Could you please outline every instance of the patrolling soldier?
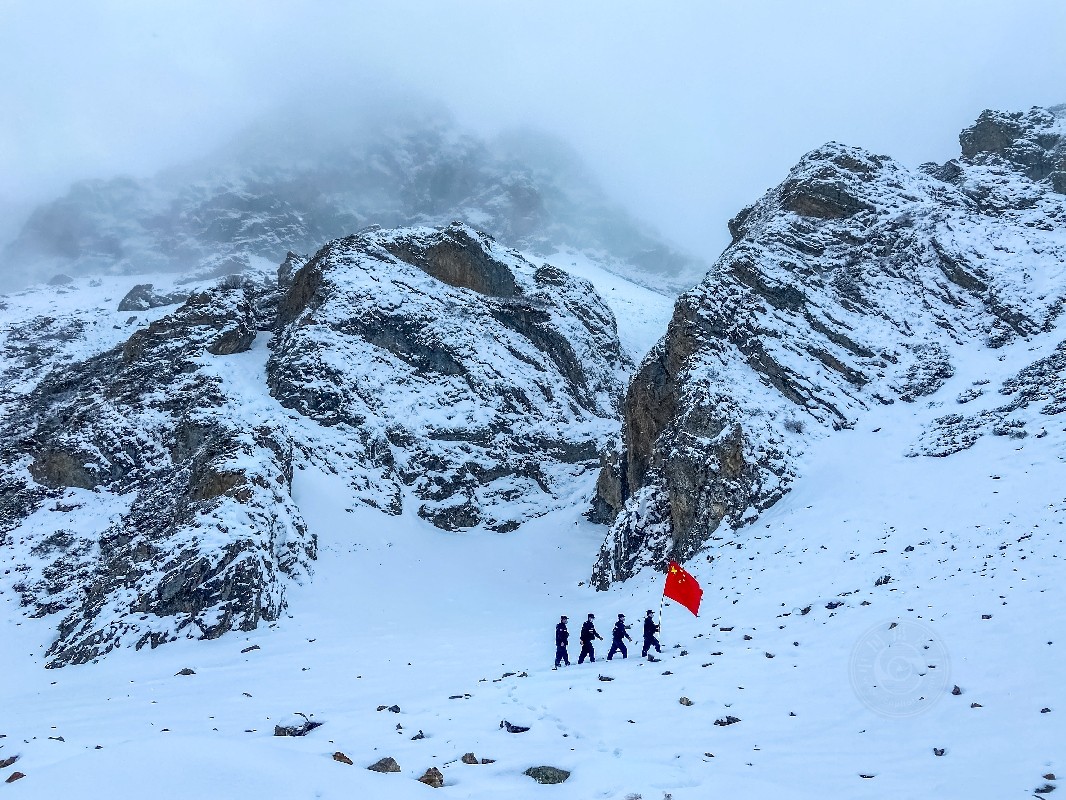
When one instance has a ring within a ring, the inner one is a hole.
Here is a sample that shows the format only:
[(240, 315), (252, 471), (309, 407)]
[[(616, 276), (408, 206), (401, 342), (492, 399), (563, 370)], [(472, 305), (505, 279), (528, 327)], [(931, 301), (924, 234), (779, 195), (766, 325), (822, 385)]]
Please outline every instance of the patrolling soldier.
[(594, 620), (594, 614), (590, 613), (585, 623), (583, 623), (580, 634), (580, 639), (582, 647), (579, 657), (578, 663), (581, 665), (587, 656), (591, 662), (595, 662), (595, 656), (593, 648), (593, 641), (597, 639), (602, 640), (602, 638), (595, 629)]
[(648, 610), (644, 621), (643, 632), (643, 638), (642, 657), (650, 657), (650, 651), (651, 647), (655, 648), (656, 652), (661, 653), (660, 644), (655, 635), (658, 630), (658, 625), (654, 622), (652, 610)]
[(556, 627), (556, 652), (554, 669), (558, 669), (560, 663), (564, 663), (566, 666), (570, 666), (567, 650), (569, 634), (567, 627), (567, 621), (568, 619), (566, 615), (560, 617), (560, 621)]
[(627, 631), (628, 626), (625, 625), (625, 621), (624, 614), (620, 613), (612, 631), (612, 644), (607, 656), (607, 661), (611, 661), (616, 651), (620, 651), (623, 659), (627, 658), (627, 649), (622, 639), (633, 641)]

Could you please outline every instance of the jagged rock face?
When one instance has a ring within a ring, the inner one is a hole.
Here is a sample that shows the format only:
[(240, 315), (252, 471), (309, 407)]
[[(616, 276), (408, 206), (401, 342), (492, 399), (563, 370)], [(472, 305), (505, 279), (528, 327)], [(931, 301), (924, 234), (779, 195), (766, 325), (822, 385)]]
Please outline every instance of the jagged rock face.
[(1027, 112), (1008, 113), (985, 110), (974, 125), (961, 133), (960, 138), (963, 157), (973, 164), (994, 164), (999, 160), (1005, 161), (1033, 181), (1047, 183), (1054, 192), (1066, 195), (1066, 104), (1048, 108), (1034, 108)]
[(481, 524), (498, 531), (512, 530), (524, 519), (565, 503), (575, 476), (596, 466), (599, 449), (613, 430), (621, 395), (621, 377), (632, 367), (618, 345), (613, 316), (588, 284), (547, 265), (538, 268), (463, 225), (444, 230), (370, 231), (329, 244), (296, 273), (279, 309), (280, 329), (267, 370), (271, 394), (285, 406), (322, 424), (343, 427), (347, 443), (361, 467), (348, 475), (351, 485), (364, 501), (397, 514), (406, 490), (419, 500), (418, 513), (438, 526), (452, 530)]
[(706, 267), (673, 250), (607, 200), (591, 176), (559, 143), (529, 135), (488, 142), (460, 133), (449, 120), (433, 117), (417, 124), (381, 122), (381, 130), (356, 132), (327, 143), (314, 142), (315, 124), (293, 119), (260, 134), (267, 145), (256, 146), (252, 136), (242, 137), (243, 149), (234, 147), (202, 164), (174, 170), (147, 181), (124, 178), (84, 181), (73, 186), (65, 196), (36, 209), (14, 241), (0, 251), (0, 264), (11, 265), (13, 274), (44, 281), (59, 271), (78, 276), (102, 271), (133, 273), (176, 271), (211, 276), (238, 273), (265, 258), (276, 265), (288, 252), (311, 253), (322, 243), (368, 226), (445, 225), (457, 219), (492, 233), (507, 245), (547, 256), (563, 248), (594, 251), (622, 272), (656, 273), (680, 288), (687, 288)]
[(91, 661), (119, 646), (159, 645), (178, 637), (209, 638), (276, 619), (285, 607), (286, 586), (310, 573), (317, 547), (290, 492), (295, 471), (313, 466), (345, 478), (356, 500), (395, 514), (409, 509), (445, 530), (480, 526), (503, 532), (561, 505), (578, 503), (579, 477), (598, 468), (598, 454), (618, 426), (623, 377), (634, 368), (619, 346), (613, 316), (589, 284), (547, 265), (537, 266), (471, 229), (458, 225), (445, 229), (372, 230), (328, 244), (310, 259), (290, 254), (277, 273), (226, 279), (213, 288), (196, 290), (180, 308), (145, 312), (131, 336), (109, 297), (99, 314), (20, 315), (13, 305), (4, 307), (0, 338), (0, 546), (16, 555), (16, 563), (0, 580), (0, 592), (13, 591), (31, 615), (60, 615), (57, 639), (48, 651), (49, 667)]
[(242, 400), (229, 394), (212, 368), (212, 360), (247, 351), (256, 335), (258, 296), (270, 290), (263, 287), (232, 285), (194, 295), (177, 311), (134, 333), (124, 344), (73, 365), (55, 367), (8, 416), (0, 433), (10, 445), (2, 460), (4, 495), (22, 502), (6, 504), (0, 530), (27, 543), (38, 560), (22, 566), (14, 588), (36, 616), (64, 612), (58, 638), (48, 651), (49, 667), (92, 660), (121, 645), (157, 645), (179, 635), (212, 638), (233, 629), (252, 630), (260, 621), (276, 619), (284, 603), (285, 579), (303, 573), (316, 548), (289, 494), (294, 446), (288, 434), (268, 418), (243, 428), (233, 410)]
[(1066, 204), (1053, 190), (1051, 173), (1036, 175), (1016, 152), (1030, 140), (1057, 154), (1061, 145), (1044, 134), (1061, 113), (1036, 112), (1011, 117), (1010, 139), (988, 131), (999, 116), (987, 112), (962, 138), (971, 157), (911, 172), (887, 158), (833, 143), (809, 153), (781, 184), (729, 223), (734, 240), (702, 283), (679, 298), (666, 335), (640, 365), (626, 395), (622, 437), (603, 458), (592, 518), (614, 521), (593, 571), (598, 587), (627, 578), (644, 565), (691, 557), (713, 537), (719, 525), (739, 528), (783, 495), (796, 475), (796, 462), (810, 438), (853, 425), (871, 404), (913, 400), (934, 393), (953, 373), (952, 359), (964, 347), (999, 347), (1016, 337), (1048, 330), (1063, 304)]

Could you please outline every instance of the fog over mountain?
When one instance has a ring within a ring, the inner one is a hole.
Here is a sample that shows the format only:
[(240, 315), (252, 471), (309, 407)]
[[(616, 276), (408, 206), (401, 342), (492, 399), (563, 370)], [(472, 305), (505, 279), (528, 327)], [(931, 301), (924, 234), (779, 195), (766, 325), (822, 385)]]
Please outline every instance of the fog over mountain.
[[(95, 4), (0, 2), (0, 100), (5, 110), (0, 127), (0, 243), (11, 240), (36, 206), (63, 196), (73, 181), (127, 176), (144, 179), (217, 150), (264, 116), (281, 120), (295, 97), (314, 110), (315, 126), (364, 115), (364, 100), (416, 94), (448, 107), (460, 128), (490, 142), (504, 130), (532, 126), (568, 143), (610, 199), (661, 232), (664, 241), (710, 264), (730, 241), (724, 222), (774, 184), (803, 154), (833, 139), (890, 155), (907, 166), (952, 158), (954, 137), (981, 108), (1023, 109), (1059, 103), (1066, 63), (1057, 38), (1066, 26), (1066, 7), (1052, 0), (1028, 0), (1014, 4), (1009, 15), (991, 4), (902, 2), (865, 4), (769, 2), (757, 7), (680, 3), (661, 8), (637, 3), (541, 3), (523, 8), (476, 0), (442, 3), (319, 2), (269, 5), (249, 1), (133, 4), (107, 0)], [(4, 275), (22, 275), (19, 265), (6, 265)]]
[(160, 270), (198, 275), (229, 275), (264, 260), (274, 267), (291, 251), (310, 254), (327, 241), (371, 226), (446, 225), (457, 219), (491, 233), (503, 243), (547, 256), (562, 250), (584, 251), (613, 264), (616, 271), (680, 291), (700, 278), (708, 265), (665, 244), (656, 232), (607, 197), (578, 155), (561, 140), (530, 128), (513, 129), (487, 139), (462, 129), (447, 110), (423, 98), (402, 94), (395, 98), (341, 98), (294, 103), (249, 125), (225, 145), (197, 160), (161, 171), (149, 180), (126, 177), (78, 181), (62, 196), (35, 208), (14, 240), (0, 251), (0, 258), (23, 283), (92, 274), (136, 274)]

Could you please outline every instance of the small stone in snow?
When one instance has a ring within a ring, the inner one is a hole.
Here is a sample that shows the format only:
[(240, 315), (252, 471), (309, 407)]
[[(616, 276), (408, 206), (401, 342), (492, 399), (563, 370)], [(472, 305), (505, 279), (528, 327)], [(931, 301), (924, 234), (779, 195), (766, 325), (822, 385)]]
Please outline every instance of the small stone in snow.
[(934, 746), (933, 751), (935, 756), (941, 756), (945, 755), (945, 751), (946, 752), (944, 748), (935, 748)]
[(1042, 708), (1040, 713), (1044, 714), (1045, 713), (1050, 713), (1051, 709), (1047, 707), (1043, 707), (1045, 708)]
[(953, 689), (951, 690), (951, 694), (954, 696), (958, 696), (962, 694), (962, 690), (961, 689), (958, 685), (954, 685)]
[(353, 765), (353, 762), (347, 755), (340, 751), (336, 751), (332, 756), (333, 760), (348, 765)]
[(683, 695), (679, 700), (680, 705), (689, 706), (693, 705), (693, 701)]
[(402, 771), (400, 767), (393, 757), (385, 757), (367, 768), (369, 770), (382, 773), (394, 773)]
[(11, 774), (6, 780), (5, 783), (12, 783), (22, 778), (26, 777), (24, 773), (17, 771)]
[(195, 671), (190, 668), (186, 667), (187, 668), (183, 668), (178, 672), (174, 674), (176, 675), (184, 676), (195, 675)]
[(445, 785), (443, 775), (437, 767), (431, 767), (417, 780), (434, 788), (441, 788)]

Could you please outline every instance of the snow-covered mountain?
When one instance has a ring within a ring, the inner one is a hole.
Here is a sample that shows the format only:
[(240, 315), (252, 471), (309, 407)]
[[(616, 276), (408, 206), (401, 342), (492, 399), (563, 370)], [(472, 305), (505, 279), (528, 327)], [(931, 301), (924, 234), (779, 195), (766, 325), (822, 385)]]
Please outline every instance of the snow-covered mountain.
[[(721, 794), (784, 798), (1045, 797), (1062, 783), (1066, 690), (1062, 677), (1066, 431), (1063, 421), (1063, 200), (1048, 164), (1061, 164), (1062, 110), (982, 114), (957, 161), (910, 171), (886, 158), (832, 143), (810, 154), (776, 190), (732, 221), (736, 240), (706, 280), (676, 303), (574, 253), (545, 265), (466, 227), (363, 231), (285, 260), (279, 270), (180, 284), (175, 276), (83, 278), (2, 298), (0, 514), (0, 780), (27, 797), (231, 797), (414, 798), (433, 790), (457, 798), (537, 797), (690, 800)], [(634, 626), (628, 659), (581, 664), (552, 670), (555, 622), (568, 614), (574, 659), (578, 626), (591, 612), (605, 638), (619, 612)], [(676, 554), (705, 589), (699, 617), (666, 601), (656, 662), (639, 659), (639, 620), (662, 599), (661, 558)], [(609, 533), (584, 516), (595, 494), (594, 516), (618, 515)], [(617, 410), (632, 363), (649, 351)]]
[[(857, 148), (831, 143), (806, 155), (783, 182), (730, 222), (733, 241), (701, 284), (678, 299), (667, 333), (643, 361), (627, 393), (622, 438), (606, 460), (598, 488), (594, 515), (614, 522), (595, 569), (599, 586), (634, 575), (641, 565), (688, 559), (712, 541), (753, 521), (793, 485), (810, 441), (855, 425), (879, 405), (916, 402), (936, 392), (976, 350), (995, 351), (1012, 342), (1052, 331), (1066, 298), (1066, 196), (1062, 195), (1066, 106), (1022, 114), (984, 113), (976, 125), (962, 133), (963, 157), (915, 170)], [(943, 455), (967, 447), (985, 433), (1022, 438), (1040, 434), (1062, 407), (1062, 354), (1014, 365), (1018, 372), (999, 386), (978, 385), (958, 394), (958, 412), (944, 415), (908, 447), (916, 454)], [(975, 415), (963, 405), (988, 391), (999, 392), (1000, 405)]]
[[(275, 275), (250, 273), (196, 292), (178, 309), (145, 311), (144, 327), (126, 327), (142, 319), (106, 306), (56, 308), (56, 291), (75, 302), (100, 300), (100, 289), (45, 289), (12, 298), (5, 308), (2, 428), (3, 536), (8, 547), (18, 541), (19, 563), (4, 581), (36, 615), (64, 613), (49, 664), (83, 663), (122, 645), (160, 644), (181, 635), (207, 639), (279, 618), (288, 582), (306, 577), (318, 547), (292, 494), (293, 473), (313, 465), (342, 477), (350, 500), (397, 516), (409, 509), (445, 531), (479, 527), (504, 533), (549, 510), (583, 503), (581, 476), (597, 469), (599, 452), (616, 429), (624, 378), (632, 369), (631, 357), (621, 349), (612, 312), (588, 282), (546, 264), (539, 266), (461, 224), (444, 229), (370, 230), (329, 243), (305, 262), (290, 256)], [(49, 315), (33, 312), (42, 295), (53, 295)]]
[(16, 238), (0, 251), (0, 265), (18, 280), (45, 281), (57, 276), (173, 271), (204, 276), (220, 276), (280, 262), (288, 251), (311, 254), (326, 242), (369, 226), (443, 226), (458, 220), (492, 233), (501, 243), (543, 256), (567, 249), (593, 254), (617, 272), (683, 290), (700, 278), (707, 266), (671, 248), (646, 226), (609, 201), (573, 152), (546, 134), (517, 130), (487, 141), (460, 130), (446, 113), (420, 107), (404, 112), (367, 113), (367, 120), (338, 123), (346, 112), (288, 114), (253, 125), (229, 145), (198, 162), (164, 171), (151, 180), (124, 177), (79, 181), (65, 195), (34, 210)]

